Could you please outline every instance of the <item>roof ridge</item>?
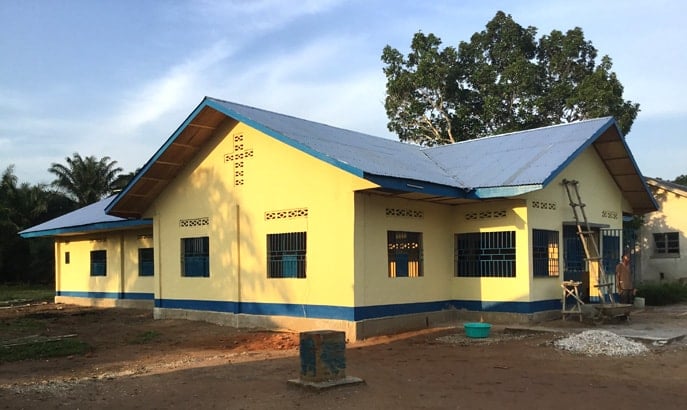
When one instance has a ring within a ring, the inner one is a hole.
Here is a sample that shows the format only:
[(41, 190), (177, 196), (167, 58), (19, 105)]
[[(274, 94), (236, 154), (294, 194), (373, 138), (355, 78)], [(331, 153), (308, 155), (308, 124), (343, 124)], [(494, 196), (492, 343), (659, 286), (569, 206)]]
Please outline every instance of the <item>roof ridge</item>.
[(323, 122), (307, 119), (293, 115), (265, 109), (221, 99), (207, 96), (205, 98), (221, 103), (234, 105), (279, 116), (299, 121), (318, 125), (329, 128), (343, 131), (381, 140), (388, 141), (398, 144), (403, 144), (404, 146), (415, 147), (418, 149), (424, 148), (421, 146), (416, 144), (405, 142), (395, 139), (385, 138), (364, 132), (338, 126), (327, 124)]
[(552, 124), (547, 126), (531, 128), (527, 129), (492, 135), (489, 135), (472, 139), (460, 141), (450, 144), (428, 147), (424, 147), (422, 151), (427, 150), (440, 149), (444, 147), (467, 144), (468, 143), (509, 136), (536, 131), (540, 131), (553, 128), (564, 127), (595, 121), (606, 120), (612, 119), (612, 116), (601, 117), (581, 120), (566, 123)]

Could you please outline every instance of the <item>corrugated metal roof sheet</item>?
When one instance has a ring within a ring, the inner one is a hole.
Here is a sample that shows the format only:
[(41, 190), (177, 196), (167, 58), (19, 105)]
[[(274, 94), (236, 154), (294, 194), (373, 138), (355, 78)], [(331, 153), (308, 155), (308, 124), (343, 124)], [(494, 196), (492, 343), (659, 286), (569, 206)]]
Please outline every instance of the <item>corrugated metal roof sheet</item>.
[(302, 149), (328, 162), (337, 162), (349, 166), (361, 173), (414, 179), (452, 186), (458, 185), (454, 179), (448, 175), (430, 158), (423, 153), (420, 146), (400, 142), (331, 126), (282, 114), (267, 111), (231, 102), (208, 98), (213, 103), (211, 106), (278, 139)]
[(437, 162), (452, 178), (463, 181), (469, 188), (500, 187), (527, 185), (544, 185), (558, 171), (569, 163), (581, 150), (585, 148), (602, 132), (613, 124), (613, 118), (603, 118), (558, 125), (465, 141), (449, 145), (427, 148), (422, 151)]
[(112, 201), (116, 196), (114, 195), (38, 225), (29, 228), (19, 232), (20, 236), (27, 238), (33, 237), (50, 236), (73, 233), (80, 233), (98, 230), (120, 228), (131, 226), (152, 225), (152, 220), (130, 220), (106, 214), (105, 209)]
[[(452, 198), (459, 200), (514, 196), (542, 188), (580, 153), (593, 144), (612, 175), (635, 208), (641, 212), (655, 207), (655, 203), (613, 119), (609, 117), (541, 128), (430, 148), (394, 141), (227, 101), (206, 97), (118, 197), (105, 210), (121, 216), (140, 216), (192, 155), (181, 156), (173, 154), (176, 144), (195, 153), (208, 137), (222, 126), (223, 118), (242, 122), (302, 151), (335, 166), (376, 183), (389, 192), (401, 192), (441, 201)], [(169, 168), (171, 163), (175, 167), (166, 173), (154, 172), (163, 165)], [(129, 190), (136, 195), (127, 196)]]

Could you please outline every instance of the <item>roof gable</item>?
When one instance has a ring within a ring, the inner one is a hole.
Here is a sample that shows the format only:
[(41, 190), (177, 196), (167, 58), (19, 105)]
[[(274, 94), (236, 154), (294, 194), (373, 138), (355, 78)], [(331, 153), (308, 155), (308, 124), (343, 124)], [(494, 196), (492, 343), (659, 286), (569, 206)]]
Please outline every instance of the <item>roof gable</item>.
[(419, 198), (450, 198), (479, 199), (512, 196), (543, 188), (584, 150), (593, 145), (623, 192), (636, 211), (643, 212), (655, 209), (656, 205), (613, 119), (608, 117), (506, 134), (437, 147), (427, 148), (373, 136), (239, 104), (206, 97), (191, 114), (144, 166), (125, 189), (106, 207), (105, 212), (124, 217), (140, 217), (154, 199), (213, 135), (226, 131), (238, 122), (242, 122), (276, 139), (332, 165), (375, 183), (388, 192), (414, 193)]

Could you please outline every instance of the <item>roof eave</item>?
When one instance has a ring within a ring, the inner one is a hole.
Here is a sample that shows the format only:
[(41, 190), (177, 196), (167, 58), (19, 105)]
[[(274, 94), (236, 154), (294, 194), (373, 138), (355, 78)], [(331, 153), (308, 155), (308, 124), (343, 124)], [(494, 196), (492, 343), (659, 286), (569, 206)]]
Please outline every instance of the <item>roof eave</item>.
[(363, 178), (378, 185), (382, 188), (396, 191), (412, 193), (418, 193), (437, 196), (463, 199), (468, 197), (468, 190), (466, 189), (418, 180), (405, 178), (379, 175), (364, 173)]
[(82, 225), (57, 228), (35, 231), (22, 231), (18, 234), (23, 238), (34, 238), (41, 237), (58, 236), (109, 230), (133, 228), (147, 226), (152, 226), (152, 219), (137, 219), (135, 220), (128, 220), (109, 222), (105, 222)]
[(544, 189), (544, 184), (530, 184), (528, 185), (492, 187), (488, 187), (476, 188), (469, 193), (468, 198), (477, 199), (483, 199), (504, 198), (522, 195), (534, 191)]

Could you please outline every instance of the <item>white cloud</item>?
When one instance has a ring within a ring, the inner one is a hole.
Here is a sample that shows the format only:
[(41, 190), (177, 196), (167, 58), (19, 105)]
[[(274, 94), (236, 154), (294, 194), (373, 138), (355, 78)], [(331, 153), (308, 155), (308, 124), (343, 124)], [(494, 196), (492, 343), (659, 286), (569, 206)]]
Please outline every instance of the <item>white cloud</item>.
[(224, 42), (217, 42), (212, 46), (193, 55), (184, 62), (169, 69), (162, 77), (154, 79), (123, 95), (123, 104), (117, 115), (108, 122), (111, 130), (116, 130), (117, 134), (125, 135), (135, 133), (139, 128), (156, 121), (171, 111), (179, 107), (181, 103), (187, 103), (196, 92), (198, 83), (202, 83), (203, 73), (232, 54), (232, 49)]

